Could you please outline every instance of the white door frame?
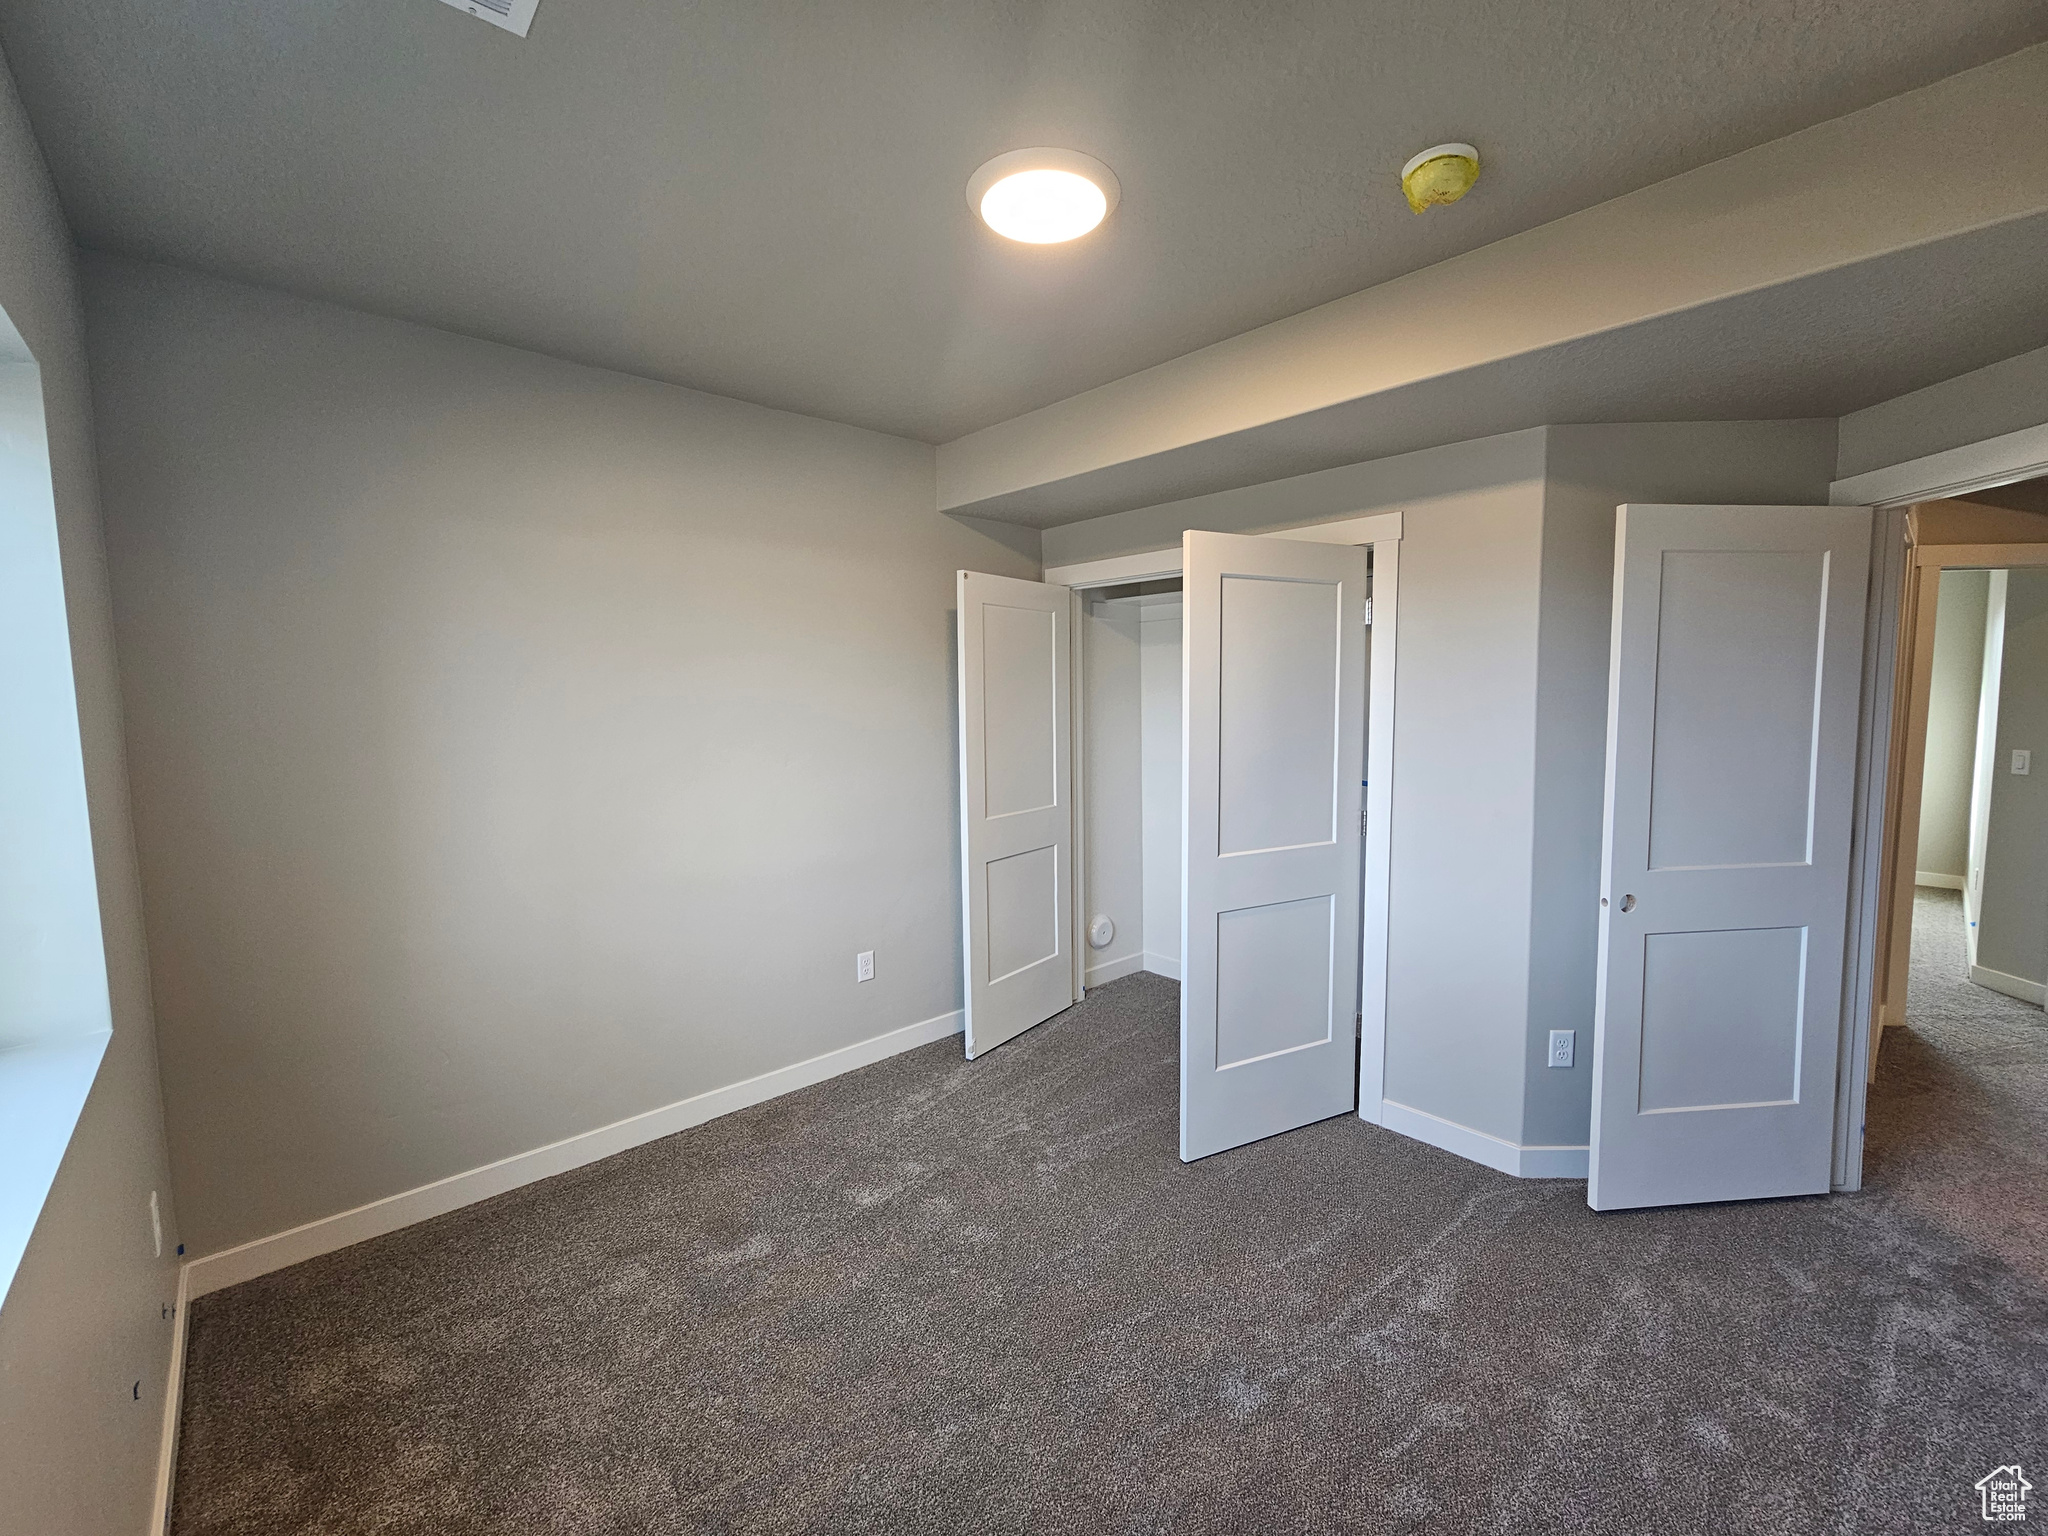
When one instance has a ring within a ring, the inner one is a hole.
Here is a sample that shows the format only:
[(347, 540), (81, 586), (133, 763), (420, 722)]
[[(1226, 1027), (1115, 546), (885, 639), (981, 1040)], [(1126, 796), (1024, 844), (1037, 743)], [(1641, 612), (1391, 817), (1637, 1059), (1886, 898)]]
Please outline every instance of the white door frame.
[[(1368, 690), (1368, 742), (1362, 933), (1363, 976), (1360, 1000), (1359, 1117), (1382, 1124), (1385, 1054), (1391, 827), (1390, 823), (1395, 711), (1397, 594), (1403, 515), (1399, 510), (1341, 520), (1260, 531), (1262, 536), (1372, 547), (1372, 640)], [(1045, 568), (1043, 581), (1080, 590), (1181, 577), (1183, 552), (1177, 543), (1159, 550)], [(1071, 697), (1076, 818), (1073, 869), (1077, 967), (1083, 964), (1086, 937), (1077, 930), (1083, 922), (1087, 851), (1081, 800), (1082, 605), (1076, 602), (1070, 659), (1074, 680)]]
[[(1855, 824), (1842, 1042), (1838, 1057), (1833, 1189), (1851, 1192), (1861, 1187), (1867, 1090), (1872, 1061), (1872, 1014), (1877, 994), (1877, 942), (1900, 633), (1908, 561), (1906, 509), (1910, 504), (1958, 496), (2048, 474), (2048, 423), (1839, 480), (1830, 485), (1830, 504), (1876, 506), (1864, 662), (1864, 705), (1859, 731)], [(1999, 564), (2033, 563), (2000, 556)]]

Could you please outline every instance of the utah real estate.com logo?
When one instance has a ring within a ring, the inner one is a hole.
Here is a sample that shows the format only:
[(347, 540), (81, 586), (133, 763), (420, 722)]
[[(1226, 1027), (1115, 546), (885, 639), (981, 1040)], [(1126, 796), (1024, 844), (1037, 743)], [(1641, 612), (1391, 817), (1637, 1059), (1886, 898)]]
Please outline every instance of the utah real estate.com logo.
[(2032, 1485), (2023, 1478), (2021, 1466), (2017, 1463), (1998, 1467), (1974, 1484), (1980, 1494), (1983, 1519), (1987, 1522), (2018, 1522), (2027, 1519), (2026, 1496)]

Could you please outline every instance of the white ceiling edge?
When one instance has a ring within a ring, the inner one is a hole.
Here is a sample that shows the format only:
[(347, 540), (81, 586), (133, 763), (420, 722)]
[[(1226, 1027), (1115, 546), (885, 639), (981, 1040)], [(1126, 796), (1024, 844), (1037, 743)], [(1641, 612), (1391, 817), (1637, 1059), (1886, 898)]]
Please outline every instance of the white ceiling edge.
[[(1267, 455), (1284, 461), (1288, 422), (1417, 385), (2048, 212), (2048, 45), (2041, 45), (1209, 347), (942, 445), (938, 451), (938, 508), (1048, 526), (1114, 509), (1093, 491), (1061, 495), (1062, 482), (1114, 482), (1120, 506), (1140, 505), (1147, 484), (1171, 485), (1180, 496), (1226, 472), (1220, 461)], [(1987, 143), (2000, 146), (1997, 177), (1967, 174)]]

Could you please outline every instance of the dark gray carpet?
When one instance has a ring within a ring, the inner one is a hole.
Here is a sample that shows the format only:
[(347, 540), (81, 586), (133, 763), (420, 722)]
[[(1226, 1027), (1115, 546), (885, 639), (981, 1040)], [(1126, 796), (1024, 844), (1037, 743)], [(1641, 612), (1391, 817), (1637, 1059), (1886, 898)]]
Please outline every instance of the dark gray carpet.
[(1894, 1204), (2048, 1282), (2048, 1017), (2040, 1009), (1968, 982), (1961, 894), (1923, 889), (1916, 896), (1907, 1027), (1887, 1031), (1867, 1115), (1866, 1182), (1890, 1195)]
[(2048, 1286), (2042, 1261), (2043, 1017), (1914, 975), (1940, 1001), (1897, 1042), (1870, 1116), (1872, 1185), (1863, 1195), (1597, 1216), (1576, 1182), (1521, 1182), (1345, 1118), (1187, 1167), (1176, 1161), (1176, 989), (1144, 975), (1104, 988), (1059, 1019), (971, 1065), (947, 1041), (422, 1226), (203, 1299), (193, 1310), (174, 1526), (177, 1536), (280, 1536), (284, 1533), (999, 1532), (1920, 1532), (1981, 1529), (1972, 1484), (1992, 1467), (2048, 1451)]

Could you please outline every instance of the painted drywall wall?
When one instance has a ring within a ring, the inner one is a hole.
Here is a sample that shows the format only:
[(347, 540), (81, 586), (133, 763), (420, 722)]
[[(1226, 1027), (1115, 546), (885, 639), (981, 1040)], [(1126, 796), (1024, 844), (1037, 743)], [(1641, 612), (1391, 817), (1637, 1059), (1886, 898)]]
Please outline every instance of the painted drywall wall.
[(1086, 891), (1084, 924), (1105, 915), (1114, 923), (1115, 934), (1107, 947), (1086, 949), (1087, 985), (1097, 985), (1142, 967), (1145, 945), (1142, 838), (1142, 781), (1139, 607), (1135, 597), (1095, 599), (1083, 593), (1083, 813)]
[(2048, 423), (2048, 347), (2039, 348), (1842, 416), (1836, 478), (1844, 478)]
[(1937, 607), (1916, 872), (1961, 883), (1968, 869), (1970, 809), (1982, 671), (1989, 571), (1953, 570), (1941, 572)]
[(1980, 914), (1993, 799), (1999, 694), (2002, 680), (2005, 614), (2009, 572), (1995, 569), (1987, 573), (1984, 628), (1969, 819), (1969, 859), (1964, 898), (1967, 959), (1976, 965)]
[[(1989, 813), (1978, 922), (1976, 965), (1987, 970), (2034, 983), (2048, 982), (2048, 570), (2016, 569), (2007, 572), (1995, 742), (1990, 769)], [(2012, 771), (2012, 752), (2023, 749), (2034, 753), (2040, 766), (2024, 776)]]
[(1385, 1098), (1504, 1141), (1520, 1143), (1526, 1070), (1536, 802), (1534, 776), (1543, 535), (1543, 433), (1525, 434), (1523, 475), (1498, 486), (1406, 502), (1400, 561), (1392, 799)]
[[(1837, 448), (1833, 421), (1776, 422), (1646, 423), (1554, 426), (1546, 431), (1536, 709), (1530, 963), (1522, 1143), (1534, 1146), (1583, 1144), (1589, 1123), (1602, 826), (1616, 507), (1624, 503), (1825, 505)], [(1548, 1067), (1548, 1035), (1553, 1028), (1577, 1032), (1574, 1068)]]
[(1143, 605), (1141, 626), (1143, 891), (1146, 969), (1178, 980), (1181, 960), (1182, 704), (1182, 604), (1177, 595), (1166, 594)]
[[(176, 1215), (166, 1158), (129, 805), (93, 446), (94, 421), (71, 240), (9, 74), (0, 70), (0, 304), (39, 365), (87, 815), (113, 1035), (0, 1314), (0, 1529), (7, 1536), (93, 1536), (145, 1530), (154, 1490), (175, 1296)], [(147, 1203), (158, 1191), (167, 1228), (165, 1254), (154, 1256)]]
[[(930, 448), (156, 266), (90, 257), (84, 275), (102, 432), (102, 474), (173, 1159), (193, 1251), (209, 1253), (937, 1016), (959, 1007), (952, 608), (957, 568), (1036, 578), (1036, 535), (979, 530), (935, 512)], [(858, 950), (876, 951), (876, 980), (855, 984)]]

